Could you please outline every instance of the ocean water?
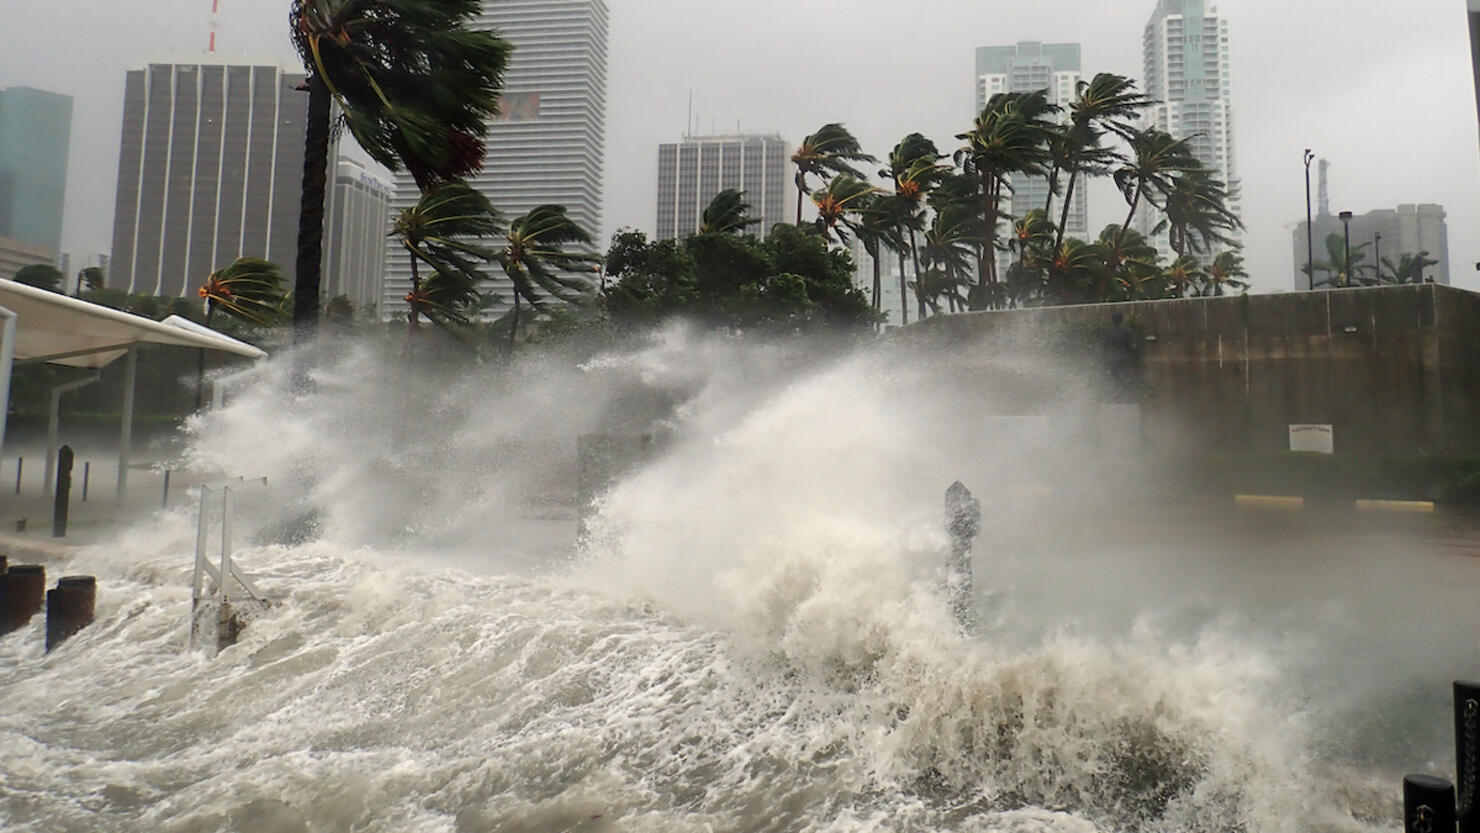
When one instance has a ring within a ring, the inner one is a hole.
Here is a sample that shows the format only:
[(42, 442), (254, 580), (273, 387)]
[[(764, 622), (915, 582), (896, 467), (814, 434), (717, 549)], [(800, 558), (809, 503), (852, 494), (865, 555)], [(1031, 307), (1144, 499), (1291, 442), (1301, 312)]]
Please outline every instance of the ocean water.
[[(222, 476), (268, 477), (268, 486), (239, 491), (237, 560), (272, 601), (219, 657), (188, 649), (193, 511), (162, 513), (48, 571), (99, 576), (98, 621), (48, 656), (39, 626), (0, 640), (0, 829), (20, 831), (1124, 831), (1350, 831), (1394, 828), (1401, 772), (1444, 765), (1445, 681), (1474, 659), (1471, 562), (1405, 551), (1402, 535), (1314, 536), (1303, 530), (1239, 530), (1219, 518), (1144, 510), (1146, 472), (1085, 442), (1092, 406), (1072, 367), (1055, 375), (1053, 419), (1021, 419), (1023, 385), (995, 385), (959, 357), (894, 343), (858, 352), (820, 344), (749, 345), (675, 329), (595, 359), (550, 359), (446, 377), (350, 344), (317, 367), (313, 392), (291, 396), (286, 362), (191, 427), (190, 466)], [(968, 634), (954, 622), (942, 593), (942, 492), (960, 478), (983, 498), (985, 526), (976, 548), (978, 626)], [(578, 542), (570, 509), (578, 434), (641, 430), (662, 438), (652, 455), (606, 491)]]

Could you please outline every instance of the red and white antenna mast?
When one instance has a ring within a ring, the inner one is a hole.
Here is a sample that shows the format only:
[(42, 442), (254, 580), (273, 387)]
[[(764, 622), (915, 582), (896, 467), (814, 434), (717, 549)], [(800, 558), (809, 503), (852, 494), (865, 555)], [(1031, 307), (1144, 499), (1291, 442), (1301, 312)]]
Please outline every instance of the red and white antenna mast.
[(212, 0), (208, 52), (212, 54), (216, 53), (216, 39), (219, 4), (219, 0)]

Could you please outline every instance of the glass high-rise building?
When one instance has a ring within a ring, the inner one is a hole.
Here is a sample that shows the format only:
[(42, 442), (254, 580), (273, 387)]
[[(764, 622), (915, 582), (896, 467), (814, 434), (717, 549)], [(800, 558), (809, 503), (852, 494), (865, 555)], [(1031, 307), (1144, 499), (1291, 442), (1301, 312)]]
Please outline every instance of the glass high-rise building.
[(48, 261), (55, 261), (60, 253), (73, 102), (71, 96), (25, 87), (10, 87), (0, 92), (0, 238), (7, 238), (32, 249), (43, 248), (49, 251)]
[[(1049, 102), (1064, 108), (1065, 115), (1076, 94), (1081, 77), (1081, 48), (1079, 44), (1046, 44), (1038, 42), (1021, 42), (1016, 45), (978, 48), (976, 52), (976, 109), (979, 114), (992, 96), (1000, 93), (1045, 91)], [(1014, 218), (1021, 218), (1034, 208), (1043, 209), (1047, 204), (1049, 189), (1047, 178), (1014, 174), (1011, 182), (1012, 188), (1010, 212)], [(1087, 188), (1080, 181), (1076, 185), (1065, 227), (1066, 236), (1086, 238), (1088, 234)], [(1054, 199), (1053, 214), (1048, 218), (1056, 224), (1060, 221), (1063, 205), (1061, 201), (1068, 180), (1066, 175), (1059, 178), (1060, 195)]]
[[(1178, 138), (1185, 138), (1196, 157), (1224, 183), (1232, 196), (1227, 205), (1236, 215), (1242, 215), (1235, 153), (1228, 22), (1214, 10), (1211, 0), (1160, 0), (1144, 30), (1143, 47), (1145, 94), (1161, 103), (1147, 110), (1145, 126), (1158, 128)], [(1154, 210), (1139, 211), (1138, 227), (1150, 236), (1165, 257), (1173, 256), (1165, 233), (1149, 235), (1161, 216)]]
[(174, 297), (188, 293), (214, 271), (241, 256), (267, 258), (291, 276), (296, 255), (308, 94), (297, 89), (305, 77), (272, 65), (201, 63), (193, 64), (156, 64), (127, 72), (113, 238), (108, 287)]
[(340, 158), (336, 167), (325, 215), (323, 293), (325, 298), (347, 297), (355, 311), (376, 310), (381, 302), (385, 262), (385, 245), (390, 224), (388, 207), (393, 191), (390, 183), (373, 174), (363, 165), (353, 160)]
[(680, 238), (696, 232), (701, 222), (703, 211), (717, 194), (726, 189), (742, 190), (751, 217), (760, 221), (745, 231), (763, 239), (775, 224), (787, 222), (786, 207), (790, 177), (789, 149), (784, 139), (775, 134), (698, 137), (685, 137), (682, 142), (660, 144), (658, 156), (658, 198), (656, 239)]
[[(495, 30), (515, 47), (505, 78), (502, 112), (485, 137), (487, 151), (483, 171), (469, 178), (470, 184), (486, 196), (506, 222), (542, 204), (563, 204), (571, 218), (594, 238), (593, 250), (602, 247), (602, 205), (609, 17), (606, 0), (501, 0), (485, 4), (476, 26)], [(389, 245), (382, 315), (403, 312), (411, 278), (408, 256), (396, 245)], [(402, 173), (396, 177), (392, 214), (415, 203), (420, 195), (412, 178)], [(512, 303), (507, 280), (492, 271), (496, 315)]]

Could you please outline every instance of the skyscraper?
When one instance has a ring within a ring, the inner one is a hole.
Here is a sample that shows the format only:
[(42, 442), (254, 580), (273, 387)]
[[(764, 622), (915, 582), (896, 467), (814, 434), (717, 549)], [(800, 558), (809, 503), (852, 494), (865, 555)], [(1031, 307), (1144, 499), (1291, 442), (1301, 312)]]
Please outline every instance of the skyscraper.
[(789, 147), (778, 134), (699, 137), (685, 137), (682, 142), (660, 144), (658, 156), (658, 198), (656, 239), (680, 238), (697, 231), (704, 210), (717, 193), (727, 189), (743, 190), (752, 217), (761, 221), (746, 231), (763, 238), (775, 224), (786, 222), (785, 216), (789, 177)]
[(70, 96), (24, 87), (11, 87), (0, 92), (0, 235), (30, 247), (44, 247), (51, 253), (47, 260), (54, 261), (60, 252), (73, 101)]
[[(1188, 146), (1203, 165), (1226, 185), (1231, 196), (1226, 206), (1236, 215), (1241, 215), (1233, 130), (1233, 115), (1230, 73), (1228, 23), (1207, 0), (1160, 0), (1144, 31), (1143, 50), (1146, 94), (1160, 103), (1147, 110), (1146, 125), (1187, 140)], [(1151, 209), (1139, 212), (1138, 227), (1151, 238), (1166, 257), (1172, 255), (1165, 233), (1149, 235), (1161, 216)]]
[[(483, 170), (469, 179), (470, 184), (486, 196), (506, 222), (542, 204), (564, 204), (571, 218), (596, 239), (602, 232), (602, 194), (605, 130), (608, 35), (608, 12), (605, 0), (501, 0), (485, 4), (476, 27), (496, 30), (515, 47), (505, 78), (502, 113), (486, 135), (487, 153)], [(406, 254), (393, 244), (389, 249), (382, 314), (405, 310), (403, 297), (410, 287), (410, 267)], [(392, 213), (415, 203), (420, 194), (410, 176), (398, 175)], [(495, 292), (503, 304), (511, 303), (506, 281), (500, 276), (493, 281)]]
[(305, 77), (272, 65), (199, 63), (195, 64), (156, 64), (127, 72), (109, 287), (168, 296), (182, 295), (216, 269), (241, 256), (264, 257), (291, 272), (295, 258), (308, 95), (296, 89)]
[(377, 308), (382, 299), (386, 244), (389, 221), (388, 205), (393, 191), (391, 184), (373, 175), (362, 164), (342, 157), (337, 163), (326, 219), (324, 245), (325, 265), (322, 279), (325, 297), (346, 296), (357, 311)]
[[(1007, 46), (977, 48), (976, 54), (976, 108), (979, 113), (994, 94), (1000, 93), (1045, 91), (1050, 103), (1067, 109), (1074, 99), (1081, 75), (1081, 48), (1079, 44), (1047, 44), (1029, 41)], [(1049, 189), (1047, 178), (1013, 174), (1010, 214), (1019, 219), (1035, 208), (1042, 209), (1047, 204)], [(1087, 188), (1076, 186), (1065, 228), (1066, 236), (1087, 237)], [(1061, 197), (1055, 199), (1054, 216), (1049, 218), (1057, 225), (1062, 209)]]

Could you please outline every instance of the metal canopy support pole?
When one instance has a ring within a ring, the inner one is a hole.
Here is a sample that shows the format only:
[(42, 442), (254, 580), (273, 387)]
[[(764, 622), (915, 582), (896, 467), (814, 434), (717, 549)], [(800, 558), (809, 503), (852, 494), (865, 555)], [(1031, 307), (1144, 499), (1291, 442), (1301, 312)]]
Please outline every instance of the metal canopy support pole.
[(43, 495), (52, 495), (55, 481), (57, 454), (59, 436), (59, 416), (61, 396), (65, 393), (98, 382), (101, 373), (95, 372), (89, 376), (53, 387), (50, 392), (50, 404), (48, 414), (47, 439), (43, 491)]
[(137, 372), (137, 343), (129, 346), (125, 356), (125, 374), (123, 396), (122, 421), (117, 482), (117, 501), (122, 502), (126, 494), (128, 470), (132, 438), (132, 428), (135, 400), (135, 387)]
[(0, 335), (0, 453), (3, 453), (4, 439), (9, 407), (9, 396), (11, 384), (17, 314), (7, 308), (0, 307), (0, 327), (3, 327), (3, 335)]

